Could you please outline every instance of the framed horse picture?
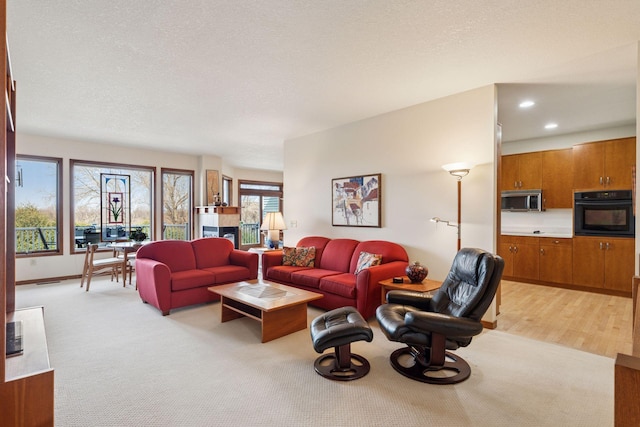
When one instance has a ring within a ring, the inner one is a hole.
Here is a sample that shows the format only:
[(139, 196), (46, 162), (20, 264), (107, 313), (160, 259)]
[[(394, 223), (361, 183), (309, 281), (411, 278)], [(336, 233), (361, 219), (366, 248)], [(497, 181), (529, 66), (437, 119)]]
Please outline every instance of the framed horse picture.
[(332, 179), (332, 226), (338, 226), (371, 227), (381, 227), (381, 174), (364, 175)]

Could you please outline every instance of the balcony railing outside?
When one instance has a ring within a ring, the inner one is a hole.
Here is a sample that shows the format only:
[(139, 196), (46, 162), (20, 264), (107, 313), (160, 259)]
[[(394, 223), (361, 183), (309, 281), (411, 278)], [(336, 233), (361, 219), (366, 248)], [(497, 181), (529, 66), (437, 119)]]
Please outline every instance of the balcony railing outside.
[(163, 239), (168, 240), (172, 239), (181, 240), (188, 240), (189, 233), (188, 232), (188, 224), (186, 223), (184, 224), (165, 224), (163, 231)]
[(254, 223), (250, 224), (246, 223), (241, 223), (240, 227), (241, 245), (260, 245), (260, 224)]
[[(23, 254), (38, 252), (56, 251), (58, 247), (57, 231), (55, 226), (49, 227), (16, 227), (16, 253)], [(188, 224), (166, 224), (164, 230), (163, 239), (171, 239), (186, 240), (188, 235)], [(131, 229), (141, 228), (144, 233), (150, 236), (150, 225), (133, 225)], [(81, 234), (76, 231), (76, 237), (84, 239), (84, 234)], [(84, 230), (85, 227), (79, 226), (75, 230)], [(96, 227), (96, 232), (100, 235), (101, 229)], [(76, 247), (78, 242), (73, 242)], [(101, 242), (106, 245), (109, 242)]]
[(16, 253), (27, 253), (45, 251), (54, 251), (58, 249), (56, 227), (16, 227)]

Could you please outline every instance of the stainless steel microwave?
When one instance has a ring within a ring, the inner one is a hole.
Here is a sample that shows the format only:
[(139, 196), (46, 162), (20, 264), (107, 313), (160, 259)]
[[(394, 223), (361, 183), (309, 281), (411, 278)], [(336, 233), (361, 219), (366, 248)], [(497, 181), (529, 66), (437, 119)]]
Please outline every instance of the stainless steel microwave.
[(543, 210), (542, 189), (535, 189), (533, 190), (523, 190), (503, 191), (501, 194), (501, 210), (515, 212), (526, 212), (537, 211), (539, 212)]

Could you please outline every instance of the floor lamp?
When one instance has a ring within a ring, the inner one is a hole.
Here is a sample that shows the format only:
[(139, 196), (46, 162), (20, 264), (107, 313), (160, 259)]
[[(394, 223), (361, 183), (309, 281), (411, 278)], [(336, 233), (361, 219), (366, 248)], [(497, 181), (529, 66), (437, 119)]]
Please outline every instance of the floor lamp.
[(446, 164), (441, 167), (448, 172), (453, 176), (457, 178), (457, 230), (458, 234), (457, 245), (458, 252), (461, 248), (461, 192), (462, 178), (467, 175), (474, 165), (464, 162), (460, 162), (458, 163), (454, 163)]

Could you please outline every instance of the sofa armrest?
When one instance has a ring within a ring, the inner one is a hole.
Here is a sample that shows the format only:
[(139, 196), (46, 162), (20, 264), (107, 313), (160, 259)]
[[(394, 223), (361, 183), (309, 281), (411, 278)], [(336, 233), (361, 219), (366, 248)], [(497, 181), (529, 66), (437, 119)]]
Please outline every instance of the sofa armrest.
[(165, 315), (169, 314), (171, 306), (171, 271), (167, 265), (158, 261), (148, 258), (137, 258), (135, 266), (136, 272), (136, 281), (140, 297), (143, 301), (151, 304), (157, 308)]
[(268, 269), (272, 267), (282, 265), (283, 259), (283, 251), (267, 251), (262, 254), (262, 277), (266, 279)]
[(234, 265), (242, 266), (248, 268), (250, 272), (250, 280), (256, 279), (258, 276), (258, 254), (234, 249), (230, 254), (229, 259), (230, 263)]
[(381, 288), (379, 282), (383, 280), (398, 276), (404, 275), (408, 262), (402, 261), (394, 261), (387, 263), (367, 268), (356, 275), (357, 310), (367, 318), (374, 315), (376, 309), (381, 303)]

